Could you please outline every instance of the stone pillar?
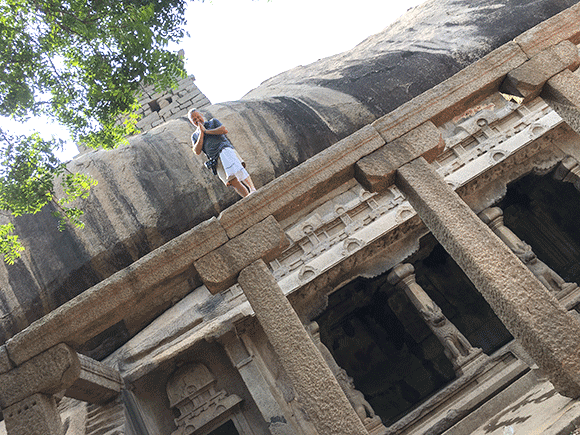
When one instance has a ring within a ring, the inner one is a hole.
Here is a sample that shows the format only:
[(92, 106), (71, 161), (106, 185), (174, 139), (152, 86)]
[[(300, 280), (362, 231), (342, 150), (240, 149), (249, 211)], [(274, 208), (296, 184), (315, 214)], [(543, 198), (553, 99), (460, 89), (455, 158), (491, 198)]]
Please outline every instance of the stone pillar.
[(474, 348), (465, 337), (444, 315), (440, 309), (415, 280), (414, 267), (410, 264), (398, 264), (389, 274), (387, 278), (391, 284), (404, 291), (434, 334), (444, 347), (446, 355), (452, 363), (457, 375), (462, 375), (468, 372), (473, 368), (487, 361), (487, 357), (480, 348)]
[(492, 230), (514, 253), (528, 268), (549, 291), (553, 292), (558, 299), (565, 297), (578, 288), (577, 283), (568, 283), (544, 263), (538, 259), (530, 246), (520, 239), (508, 228), (504, 225), (503, 216), (503, 211), (498, 207), (492, 207), (482, 211), (479, 216)]
[(559, 164), (554, 173), (554, 179), (560, 181), (572, 183), (576, 189), (580, 191), (580, 163), (574, 158), (570, 156), (565, 159)]
[(63, 435), (64, 429), (53, 396), (37, 393), (2, 410), (8, 435)]
[(512, 334), (532, 357), (561, 394), (575, 398), (580, 396), (580, 322), (569, 314), (509, 249), (477, 216), (445, 182), (422, 157), (398, 168), (396, 183), (429, 229), (471, 280)]
[(238, 280), (261, 325), (293, 385), (295, 392), (319, 434), (348, 435), (368, 434), (357, 414), (356, 414), (331, 371), (300, 321), (298, 316), (276, 282), (263, 260), (258, 260), (241, 271)]
[(382, 434), (387, 429), (382, 423), (381, 418), (375, 414), (374, 410), (370, 404), (365, 398), (362, 392), (356, 389), (353, 380), (342, 367), (339, 366), (331, 353), (320, 339), (319, 326), (317, 322), (312, 322), (309, 326), (309, 331), (315, 344), (335, 377), (353, 408), (363, 423), (370, 435), (377, 434)]
[(228, 333), (220, 339), (231, 361), (240, 374), (245, 384), (260, 412), (269, 426), (270, 433), (273, 435), (294, 435), (297, 433), (295, 429), (285, 416), (283, 411), (271, 392), (268, 383), (264, 378), (252, 355), (251, 356), (244, 344), (235, 333)]
[(569, 70), (565, 70), (550, 79), (544, 86), (541, 96), (563, 119), (575, 132), (580, 133), (580, 77), (575, 73), (573, 73)]

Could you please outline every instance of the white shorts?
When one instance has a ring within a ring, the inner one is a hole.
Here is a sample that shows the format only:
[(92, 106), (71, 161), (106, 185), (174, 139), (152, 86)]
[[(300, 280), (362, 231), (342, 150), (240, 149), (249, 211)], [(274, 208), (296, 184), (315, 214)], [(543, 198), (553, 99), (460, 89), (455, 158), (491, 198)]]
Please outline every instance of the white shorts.
[(245, 168), (245, 164), (235, 149), (228, 147), (223, 149), (220, 153), (216, 170), (219, 177), (225, 185), (228, 185), (230, 181), (236, 178), (240, 181), (245, 180), (249, 175)]

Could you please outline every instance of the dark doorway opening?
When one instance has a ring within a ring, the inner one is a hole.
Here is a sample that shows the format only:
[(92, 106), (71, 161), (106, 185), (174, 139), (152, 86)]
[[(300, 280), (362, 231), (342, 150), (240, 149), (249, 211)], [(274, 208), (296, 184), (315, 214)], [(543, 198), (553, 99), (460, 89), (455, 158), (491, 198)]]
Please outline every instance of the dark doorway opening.
[[(355, 386), (362, 393), (386, 426), (390, 425), (456, 378), (451, 362), (445, 356), (443, 347), (403, 292), (396, 289), (387, 282), (385, 274), (373, 279), (359, 278), (330, 295), (328, 308), (318, 319), (321, 340), (328, 347), (338, 364), (353, 378)], [(440, 245), (430, 235), (422, 240), (422, 251), (409, 261), (414, 264), (417, 281), (473, 346), (482, 348), (488, 355), (513, 339), (486, 302), (457, 265)]]
[(551, 175), (543, 176), (529, 175), (508, 186), (506, 197), (498, 204), (504, 212), (504, 224), (521, 239), (531, 246), (536, 256), (562, 277), (565, 281), (580, 283), (580, 192), (571, 184), (554, 180)]
[(227, 422), (211, 432), (207, 435), (239, 435), (239, 433), (236, 428), (232, 420), (228, 420)]

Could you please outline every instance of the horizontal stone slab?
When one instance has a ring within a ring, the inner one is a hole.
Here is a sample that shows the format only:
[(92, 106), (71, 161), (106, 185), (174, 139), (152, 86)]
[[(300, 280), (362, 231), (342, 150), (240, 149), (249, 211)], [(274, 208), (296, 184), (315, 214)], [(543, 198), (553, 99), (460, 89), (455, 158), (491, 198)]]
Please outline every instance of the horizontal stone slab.
[(66, 345), (60, 344), (27, 361), (23, 364), (6, 373), (0, 375), (0, 407), (4, 409), (36, 393), (43, 393), (49, 395), (54, 394), (71, 386), (79, 376), (81, 371), (81, 365), (76, 353)]
[(372, 126), (367, 126), (340, 141), (309, 159), (296, 168), (272, 181), (267, 187), (259, 190), (243, 200), (231, 206), (219, 216), (219, 220), (229, 237), (233, 238), (268, 216), (273, 215), (277, 220), (282, 220), (350, 179), (354, 176), (354, 165), (361, 158), (382, 146), (385, 142)]
[(213, 294), (228, 288), (235, 283), (240, 271), (257, 260), (271, 261), (285, 249), (289, 246), (289, 242), (283, 230), (274, 217), (270, 216), (240, 235), (196, 261), (195, 267), (206, 286)]
[(403, 136), (385, 145), (376, 151), (360, 160), (356, 165), (355, 175), (358, 181), (368, 190), (373, 192), (382, 191), (395, 183), (396, 170), (403, 165), (421, 156), (425, 158), (428, 162), (432, 162), (445, 148), (445, 143), (440, 132), (432, 122), (426, 122)]
[(117, 396), (120, 392), (123, 385), (123, 381), (118, 371), (102, 363), (87, 357), (79, 353), (77, 356), (81, 365), (81, 370), (79, 376), (71, 386), (66, 390), (65, 395), (79, 400), (91, 403), (103, 403)]
[(66, 343), (73, 347), (81, 345), (98, 334), (120, 321), (129, 314), (132, 306), (144, 299), (163, 282), (193, 266), (194, 261), (226, 242), (228, 238), (217, 220), (213, 217), (155, 250), (64, 304), (31, 325), (7, 341), (6, 345), (10, 359), (18, 365), (58, 343)]
[(539, 95), (545, 83), (552, 77), (565, 69), (575, 70), (580, 63), (580, 57), (578, 51), (578, 47), (570, 41), (564, 41), (554, 46), (551, 46), (534, 56), (529, 60), (520, 66), (509, 72), (501, 86), (500, 91), (512, 95), (523, 97), (525, 101), (530, 101)]
[(436, 125), (440, 125), (478, 103), (482, 99), (497, 89), (507, 73), (524, 63), (528, 58), (518, 45), (513, 43), (508, 43), (493, 51), (478, 61), (460, 71), (448, 79), (413, 99), (374, 122), (373, 125), (386, 141), (390, 142), (427, 121), (431, 120)]
[(580, 4), (577, 4), (542, 22), (515, 38), (514, 40), (529, 57), (534, 56), (552, 45), (557, 44), (565, 40), (568, 40), (575, 44), (580, 43)]

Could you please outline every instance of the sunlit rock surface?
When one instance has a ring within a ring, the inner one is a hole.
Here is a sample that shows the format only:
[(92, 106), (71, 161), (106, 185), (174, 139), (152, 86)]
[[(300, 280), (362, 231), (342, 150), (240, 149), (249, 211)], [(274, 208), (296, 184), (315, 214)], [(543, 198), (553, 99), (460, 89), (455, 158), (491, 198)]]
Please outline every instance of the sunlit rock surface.
[[(229, 128), (230, 138), (247, 162), (257, 187), (263, 185), (341, 139), (425, 91), (524, 31), (577, 2), (560, 0), (516, 1), (433, 0), (415, 8), (382, 32), (367, 39), (350, 51), (290, 70), (272, 78), (250, 92), (240, 101), (216, 104), (208, 108), (208, 115), (217, 117)], [(48, 207), (38, 215), (16, 219), (15, 223), (27, 249), (22, 259), (12, 266), (0, 265), (0, 277), (2, 281), (0, 338), (4, 341), (53, 309), (181, 233), (225, 209), (237, 200), (236, 195), (218, 182), (191, 152), (189, 122), (184, 118), (166, 123), (130, 140), (130, 144), (117, 150), (89, 152), (73, 160), (68, 168), (93, 175), (99, 182), (90, 198), (79, 205), (85, 210), (85, 229), (69, 228), (60, 233)], [(122, 322), (87, 346), (88, 353), (101, 358), (167, 308), (160, 305), (157, 310), (133, 314), (137, 317), (130, 326)], [(196, 276), (184, 277), (186, 286), (193, 289), (200, 284)]]

